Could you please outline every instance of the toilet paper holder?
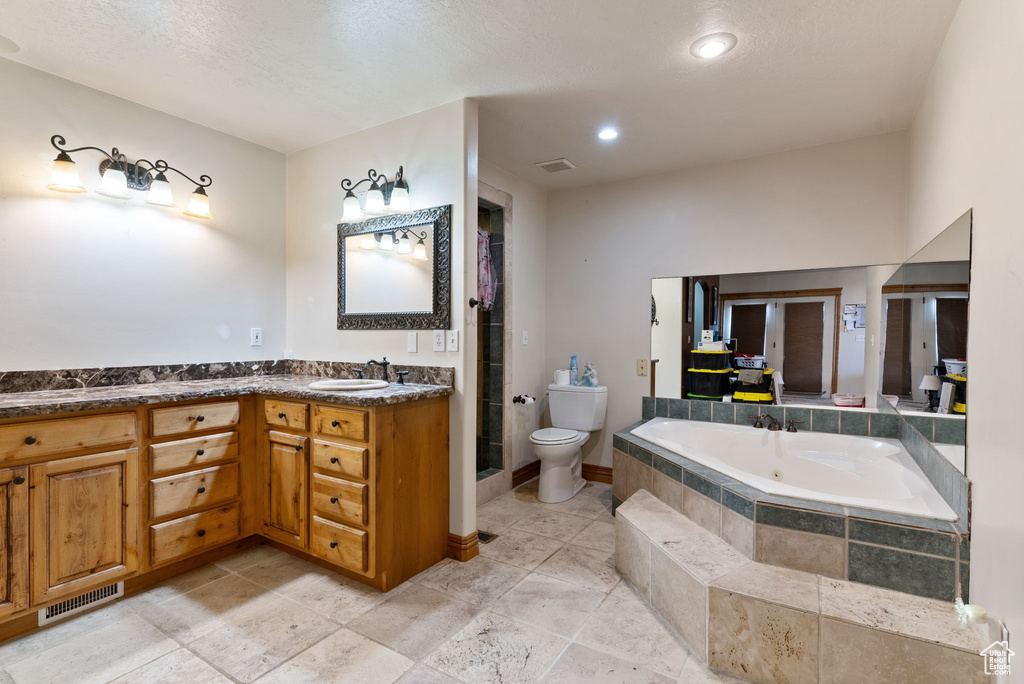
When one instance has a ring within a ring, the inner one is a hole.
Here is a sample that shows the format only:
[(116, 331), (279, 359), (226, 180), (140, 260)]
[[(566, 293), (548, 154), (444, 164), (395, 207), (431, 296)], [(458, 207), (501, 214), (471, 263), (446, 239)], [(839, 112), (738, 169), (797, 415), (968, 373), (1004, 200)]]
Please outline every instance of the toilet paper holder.
[(512, 401), (514, 403), (525, 404), (523, 405), (531, 404), (535, 402), (535, 398), (528, 395), (518, 395), (513, 397)]

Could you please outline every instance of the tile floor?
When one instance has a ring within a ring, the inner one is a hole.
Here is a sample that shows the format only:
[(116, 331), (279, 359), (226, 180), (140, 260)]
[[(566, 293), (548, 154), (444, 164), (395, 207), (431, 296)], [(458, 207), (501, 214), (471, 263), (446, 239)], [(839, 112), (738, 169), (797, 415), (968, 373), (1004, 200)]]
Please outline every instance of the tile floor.
[(614, 535), (610, 486), (592, 483), (572, 500), (551, 506), (537, 502), (535, 480), (478, 508), (480, 529), (500, 534), (469, 563), (443, 562), (384, 595), (267, 546), (259, 546), (198, 569), (136, 595), (0, 646), (0, 682), (183, 684), (346, 682), (369, 684), (397, 682), (421, 684), (515, 682), (580, 683), (700, 683), (737, 681), (708, 671), (689, 652), (681, 640), (617, 574), (613, 565)]

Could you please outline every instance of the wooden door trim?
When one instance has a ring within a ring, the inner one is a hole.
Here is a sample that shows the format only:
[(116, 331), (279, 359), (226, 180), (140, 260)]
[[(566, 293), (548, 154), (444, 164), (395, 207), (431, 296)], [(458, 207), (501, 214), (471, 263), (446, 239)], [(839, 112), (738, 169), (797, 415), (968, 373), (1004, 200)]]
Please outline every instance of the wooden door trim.
[[(7, 538), (0, 541), (6, 545), (6, 567), (0, 569), (6, 576), (8, 601), (0, 606), (0, 617), (4, 618), (29, 607), (29, 577), (30, 573), (29, 552), (29, 500), (28, 467), (0, 470), (0, 484), (9, 484), (9, 494), (7, 502)], [(24, 478), (22, 484), (13, 484), (16, 477)]]
[(969, 292), (969, 284), (965, 283), (957, 283), (953, 284), (921, 284), (899, 285), (887, 285), (882, 287), (882, 294), (888, 294), (922, 293), (937, 292)]

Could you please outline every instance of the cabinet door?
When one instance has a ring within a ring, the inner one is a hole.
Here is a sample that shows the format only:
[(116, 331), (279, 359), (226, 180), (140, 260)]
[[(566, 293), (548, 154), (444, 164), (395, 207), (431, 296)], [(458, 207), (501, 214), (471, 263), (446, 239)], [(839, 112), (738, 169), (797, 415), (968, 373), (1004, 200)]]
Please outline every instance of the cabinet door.
[(28, 468), (0, 470), (0, 579), (0, 619), (28, 607), (29, 565), (28, 543), (29, 487), (27, 483)]
[(268, 537), (304, 550), (307, 536), (308, 484), (309, 468), (305, 438), (273, 431), (269, 433), (267, 482), (269, 495), (266, 531)]
[(30, 483), (32, 603), (40, 603), (79, 594), (117, 581), (136, 570), (138, 550), (137, 525), (138, 453), (136, 448), (100, 454), (52, 461), (31, 467)]

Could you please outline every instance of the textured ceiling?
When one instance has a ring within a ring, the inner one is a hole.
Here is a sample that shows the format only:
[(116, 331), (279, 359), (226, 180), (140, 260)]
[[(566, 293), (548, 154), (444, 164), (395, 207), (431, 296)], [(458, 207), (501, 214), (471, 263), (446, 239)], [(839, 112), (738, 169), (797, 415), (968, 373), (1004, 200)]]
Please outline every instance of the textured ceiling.
[[(600, 0), (119, 0), (6, 0), (0, 4), (0, 33), (19, 44), (22, 51), (2, 56), (287, 153), (463, 97), (480, 101), (480, 156), (545, 187), (568, 187), (891, 131), (908, 126), (959, 0), (647, 0), (641, 3)], [(740, 37), (735, 51), (707, 63), (689, 55), (689, 44), (703, 34), (725, 30)], [(532, 164), (564, 156), (578, 165), (576, 170), (551, 175)], [(612, 144), (596, 140), (595, 132), (603, 123), (616, 125), (622, 133)]]

